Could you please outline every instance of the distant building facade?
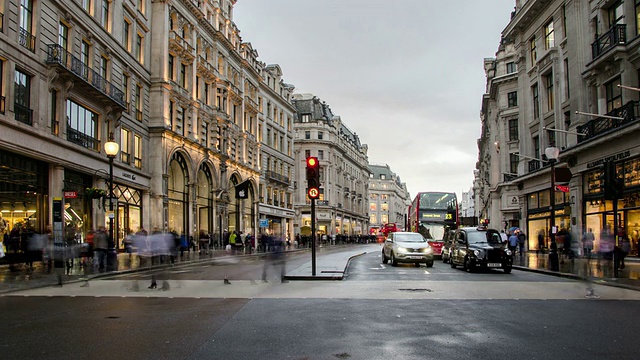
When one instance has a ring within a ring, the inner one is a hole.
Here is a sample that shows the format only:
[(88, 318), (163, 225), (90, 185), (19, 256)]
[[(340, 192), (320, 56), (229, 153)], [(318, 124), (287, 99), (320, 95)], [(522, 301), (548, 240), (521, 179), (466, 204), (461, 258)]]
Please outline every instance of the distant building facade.
[(292, 99), (297, 111), (297, 115), (294, 122), (295, 137), (294, 141), (295, 155), (295, 187), (294, 206), (296, 214), (296, 234), (309, 235), (311, 221), (310, 200), (307, 195), (305, 164), (306, 158), (312, 156), (318, 157), (320, 164), (320, 197), (316, 202), (316, 228), (319, 233), (331, 235), (340, 234), (353, 235), (366, 234), (369, 228), (368, 205), (368, 183), (369, 179), (368, 146), (361, 143), (359, 137), (344, 124), (339, 116), (334, 116), (327, 104), (311, 94), (295, 94)]
[(389, 165), (373, 165), (369, 165), (370, 173), (368, 189), (369, 189), (369, 203), (368, 207), (369, 217), (369, 232), (375, 234), (384, 224), (395, 223), (399, 229), (405, 229), (407, 213), (411, 200), (405, 183), (401, 181), (400, 177), (391, 170)]

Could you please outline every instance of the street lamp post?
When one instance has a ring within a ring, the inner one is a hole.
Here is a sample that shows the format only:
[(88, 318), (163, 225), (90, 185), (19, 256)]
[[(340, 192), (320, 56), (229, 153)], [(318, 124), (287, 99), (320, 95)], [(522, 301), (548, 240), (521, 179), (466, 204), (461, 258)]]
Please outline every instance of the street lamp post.
[[(119, 150), (119, 144), (113, 140), (113, 135), (111, 132), (109, 139), (104, 146), (106, 155), (109, 159), (109, 246), (113, 246), (114, 242), (114, 216), (113, 197), (114, 193), (113, 184), (113, 161)], [(109, 255), (107, 258), (107, 264), (109, 264)]]
[(550, 175), (551, 179), (550, 184), (550, 237), (551, 241), (549, 249), (549, 265), (551, 271), (559, 271), (559, 266), (558, 251), (556, 241), (556, 235), (557, 231), (555, 227), (555, 169), (554, 165), (558, 158), (560, 150), (555, 147), (549, 147), (545, 149), (545, 154), (551, 164)]

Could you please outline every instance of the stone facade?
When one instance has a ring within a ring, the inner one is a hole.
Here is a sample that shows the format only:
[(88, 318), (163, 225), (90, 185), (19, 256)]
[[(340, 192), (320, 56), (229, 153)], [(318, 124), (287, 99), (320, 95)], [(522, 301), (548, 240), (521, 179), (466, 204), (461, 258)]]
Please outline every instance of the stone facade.
[(401, 181), (399, 176), (390, 170), (389, 164), (383, 165), (370, 165), (369, 192), (369, 215), (370, 233), (375, 233), (375, 229), (380, 229), (384, 224), (395, 223), (399, 229), (405, 229), (407, 220), (407, 210), (411, 204), (411, 200), (405, 183)]

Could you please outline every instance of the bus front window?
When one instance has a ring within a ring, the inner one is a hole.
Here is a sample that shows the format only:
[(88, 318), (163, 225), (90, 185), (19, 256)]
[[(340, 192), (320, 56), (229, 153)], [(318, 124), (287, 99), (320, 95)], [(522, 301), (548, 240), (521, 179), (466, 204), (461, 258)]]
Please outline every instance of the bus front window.
[(421, 223), (419, 227), (418, 231), (425, 239), (430, 240), (443, 240), (446, 230), (449, 227), (443, 224)]

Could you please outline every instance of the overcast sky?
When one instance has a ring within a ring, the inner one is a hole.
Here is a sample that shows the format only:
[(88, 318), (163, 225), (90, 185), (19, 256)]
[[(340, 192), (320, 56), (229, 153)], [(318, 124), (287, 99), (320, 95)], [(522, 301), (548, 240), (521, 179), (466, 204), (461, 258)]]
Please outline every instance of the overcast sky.
[(327, 103), (336, 115), (369, 146), (368, 156), (370, 164), (388, 164), (407, 186), (412, 198), (418, 191), (447, 191), (460, 193), (470, 189), (478, 155), (477, 140), (481, 132), (480, 109), (486, 82), (482, 60), (495, 56), (502, 32), (508, 22), (516, 0), (238, 0), (234, 12), (234, 19), (244, 42), (250, 42), (258, 52), (260, 61), (281, 66), (284, 81), (296, 86), (296, 93), (312, 93)]

